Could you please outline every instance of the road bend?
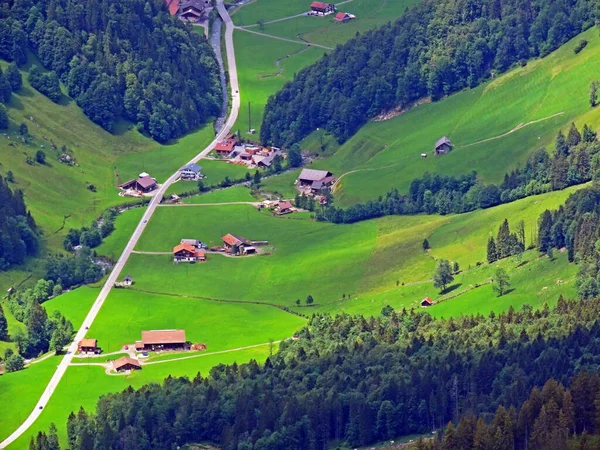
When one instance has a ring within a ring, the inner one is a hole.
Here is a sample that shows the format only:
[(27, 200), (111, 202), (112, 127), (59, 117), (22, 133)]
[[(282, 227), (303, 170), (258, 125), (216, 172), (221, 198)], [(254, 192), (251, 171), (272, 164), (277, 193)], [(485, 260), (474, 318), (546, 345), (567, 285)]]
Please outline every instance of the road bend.
[[(143, 216), (110, 274), (97, 298), (91, 308), (64, 356), (33, 410), (27, 418), (10, 436), (0, 443), (0, 449), (4, 449), (26, 432), (40, 416), (63, 377), (77, 350), (77, 343), (85, 337), (87, 330), (92, 324), (147, 225), (168, 188), (179, 177), (179, 170), (164, 182), (151, 200)], [(221, 0), (216, 7), (226, 27), (225, 39), (231, 90), (232, 96), (231, 111), (225, 125), (212, 142), (201, 152), (188, 162), (195, 163), (207, 155), (213, 149), (217, 142), (223, 139), (230, 131), (237, 118), (240, 107), (239, 89), (236, 63), (234, 51), (233, 34), (234, 27), (230, 17)]]

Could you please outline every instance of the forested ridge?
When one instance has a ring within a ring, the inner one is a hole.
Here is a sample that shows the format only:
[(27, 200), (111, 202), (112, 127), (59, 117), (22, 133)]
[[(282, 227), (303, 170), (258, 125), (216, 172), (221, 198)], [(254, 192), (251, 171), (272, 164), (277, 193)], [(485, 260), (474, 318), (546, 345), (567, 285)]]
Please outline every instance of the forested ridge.
[(67, 87), (68, 92), (89, 118), (109, 131), (113, 130), (119, 118), (124, 117), (138, 124), (138, 128), (160, 141), (178, 137), (202, 124), (218, 113), (222, 101), (215, 56), (205, 37), (169, 14), (164, 0), (122, 0), (115, 2), (104, 0), (12, 0), (1, 4), (0, 11), (0, 58), (22, 64), (26, 63), (28, 50), (33, 49), (48, 72), (44, 77), (37, 68), (29, 75), (32, 85), (56, 102), (60, 99), (58, 79)]
[(597, 1), (587, 0), (422, 0), (394, 23), (355, 37), (298, 74), (267, 102), (260, 138), (265, 142), (286, 146), (299, 141), (319, 127), (328, 130), (341, 142), (349, 138), (369, 119), (384, 111), (398, 106), (404, 107), (421, 98), (430, 96), (434, 101), (465, 88), (472, 88), (491, 77), (491, 72), (501, 72), (518, 62), (524, 62), (531, 57), (544, 56), (594, 24), (594, 19), (598, 16)]
[(8, 269), (11, 265), (22, 264), (27, 256), (37, 255), (39, 247), (39, 240), (38, 231), (34, 219), (26, 208), (22, 191), (17, 190), (13, 192), (4, 179), (0, 176), (0, 271)]
[[(81, 410), (68, 418), (68, 445), (70, 449), (165, 449), (191, 442), (213, 442), (223, 449), (327, 449), (332, 441), (343, 441), (353, 447), (412, 433), (428, 433), (471, 413), (490, 420), (499, 406), (520, 408), (534, 387), (541, 387), (551, 378), (570, 387), (576, 406), (576, 424), (568, 432), (594, 429), (590, 423), (600, 412), (600, 402), (594, 402), (590, 383), (571, 384), (571, 379), (583, 370), (593, 373), (600, 369), (600, 301), (566, 301), (561, 298), (554, 310), (547, 307), (535, 311), (527, 306), (517, 313), (511, 308), (507, 313), (436, 320), (425, 313), (404, 310), (373, 319), (347, 315), (315, 315), (294, 341), (283, 342), (278, 353), (268, 358), (263, 367), (253, 361), (244, 365), (218, 365), (206, 376), (199, 375), (192, 380), (168, 378), (162, 385), (151, 384), (136, 391), (132, 389), (100, 398), (95, 415)], [(483, 450), (522, 449), (528, 440), (526, 432), (515, 436), (510, 445), (495, 446), (495, 442), (477, 448)], [(527, 423), (534, 427), (532, 415)]]

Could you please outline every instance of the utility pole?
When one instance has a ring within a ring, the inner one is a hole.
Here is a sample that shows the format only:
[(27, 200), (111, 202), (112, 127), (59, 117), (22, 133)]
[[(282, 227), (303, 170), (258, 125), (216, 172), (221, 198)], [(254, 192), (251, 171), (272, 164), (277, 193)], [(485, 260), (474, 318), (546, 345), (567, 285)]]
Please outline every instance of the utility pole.
[(252, 132), (251, 131), (251, 111), (250, 106), (251, 108), (251, 104), (252, 103), (248, 102), (248, 118), (249, 122), (248, 129), (248, 133)]

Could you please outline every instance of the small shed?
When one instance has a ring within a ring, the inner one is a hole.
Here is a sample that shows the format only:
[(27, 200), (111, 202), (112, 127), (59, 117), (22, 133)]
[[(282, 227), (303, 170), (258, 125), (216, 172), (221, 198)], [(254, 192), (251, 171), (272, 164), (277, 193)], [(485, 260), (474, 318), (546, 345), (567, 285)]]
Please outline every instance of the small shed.
[(421, 307), (429, 307), (433, 305), (433, 302), (428, 296), (421, 301)]
[(81, 340), (78, 345), (78, 352), (83, 353), (97, 353), (99, 349), (98, 350), (97, 343), (97, 339), (87, 338)]
[(113, 367), (115, 371), (120, 372), (134, 370), (141, 370), (141, 366), (140, 362), (136, 359), (132, 358), (128, 356), (123, 356), (113, 362)]
[(444, 136), (437, 141), (435, 145), (434, 153), (437, 155), (445, 154), (449, 152), (452, 148), (452, 145), (450, 140), (448, 137)]

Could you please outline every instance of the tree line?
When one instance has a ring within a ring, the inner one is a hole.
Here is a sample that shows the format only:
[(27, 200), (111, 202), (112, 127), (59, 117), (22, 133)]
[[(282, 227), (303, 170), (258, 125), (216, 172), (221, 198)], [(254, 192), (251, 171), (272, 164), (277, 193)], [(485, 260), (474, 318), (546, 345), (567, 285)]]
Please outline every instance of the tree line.
[(569, 389), (554, 379), (548, 380), (541, 388), (537, 386), (532, 389), (527, 399), (522, 404), (508, 408), (501, 405), (487, 422), (486, 417), (471, 415), (461, 417), (457, 424), (450, 422), (445, 429), (437, 438), (426, 441), (422, 438), (415, 444), (415, 450), (464, 450), (468, 449), (487, 450), (568, 450), (572, 449), (589, 450), (598, 448), (592, 441), (590, 435), (600, 433), (599, 409), (600, 405), (600, 375), (581, 371), (569, 381)]
[(206, 122), (210, 117), (218, 114), (222, 100), (216, 58), (205, 37), (169, 14), (165, 2), (157, 0), (126, 0), (115, 2), (96, 0), (85, 2), (74, 0), (16, 0), (7, 4), (0, 11), (0, 58), (22, 65), (26, 63), (28, 49), (33, 49), (47, 72), (35, 67), (30, 68), (29, 79), (33, 87), (55, 101), (59, 101), (61, 94), (59, 80), (65, 85), (69, 94), (91, 120), (112, 132), (120, 118), (125, 118), (137, 124), (139, 129), (161, 142), (178, 137)]
[(596, 297), (600, 292), (600, 275), (599, 270), (600, 264), (600, 185), (595, 181), (591, 187), (582, 189), (572, 194), (558, 209), (553, 211), (547, 210), (542, 213), (538, 221), (537, 236), (537, 244), (538, 250), (551, 256), (554, 250), (566, 248), (569, 261), (578, 263), (579, 271), (576, 282), (580, 299), (588, 299)]
[(50, 350), (60, 352), (64, 346), (70, 342), (73, 331), (73, 325), (58, 311), (54, 311), (50, 317), (41, 305), (48, 299), (61, 294), (63, 290), (61, 285), (55, 283), (51, 280), (40, 279), (33, 287), (20, 291), (13, 292), (8, 298), (7, 305), (14, 318), (25, 325), (25, 331), (18, 329), (10, 337), (7, 330), (3, 325), (4, 312), (0, 310), (0, 340), (10, 340), (16, 343), (18, 353), (13, 353), (10, 349), (5, 353), (4, 358), (7, 371), (13, 371), (23, 369), (23, 358), (33, 358)]
[(479, 180), (475, 171), (458, 177), (426, 173), (422, 177), (412, 181), (408, 194), (401, 194), (395, 188), (377, 199), (343, 209), (331, 205), (315, 213), (318, 220), (336, 223), (351, 223), (388, 215), (437, 214), (464, 213), (480, 208), (484, 209), (513, 201), (530, 196), (563, 189), (570, 186), (587, 182), (595, 178), (600, 178), (600, 143), (597, 139), (597, 134), (586, 123), (581, 131), (572, 123), (567, 135), (560, 131), (557, 135), (555, 144), (556, 150), (552, 156), (542, 147), (529, 156), (524, 166), (505, 174), (503, 181), (499, 184), (486, 184)]
[(518, 63), (525, 64), (529, 58), (547, 55), (579, 33), (593, 25), (598, 12), (594, 0), (552, 0), (544, 1), (518, 0), (508, 1), (492, 0), (457, 2), (449, 0), (424, 0), (416, 4), (395, 22), (356, 36), (299, 73), (267, 102), (261, 133), (262, 142), (283, 146), (298, 142), (318, 128), (325, 129), (343, 142), (355, 133), (366, 121), (384, 111), (397, 107), (407, 107), (420, 98), (430, 97), (435, 101), (466, 88), (471, 88)]
[(8, 270), (12, 266), (24, 263), (27, 256), (32, 256), (37, 254), (39, 249), (39, 233), (35, 221), (26, 207), (22, 191), (18, 190), (12, 191), (8, 185), (7, 181), (0, 177), (0, 271)]
[[(304, 449), (328, 449), (333, 441), (355, 447), (414, 433), (430, 433), (473, 413), (489, 424), (501, 404), (508, 410), (522, 407), (535, 387), (541, 388), (551, 378), (566, 386), (582, 369), (594, 374), (600, 369), (598, 356), (600, 300), (566, 301), (561, 297), (553, 310), (546, 306), (536, 311), (526, 305), (518, 312), (511, 308), (504, 313), (435, 320), (426, 313), (412, 310), (387, 311), (385, 316), (365, 318), (361, 316), (317, 314), (296, 335), (297, 339), (281, 342), (279, 352), (269, 357), (263, 367), (253, 361), (247, 364), (219, 365), (203, 376), (199, 374), (193, 379), (168, 377), (162, 385), (154, 384), (101, 397), (94, 415), (82, 409), (69, 415), (67, 427), (69, 449), (170, 449), (190, 442), (211, 442), (225, 450)], [(595, 404), (587, 384), (579, 387), (573, 381), (570, 386), (575, 414), (574, 431), (594, 430), (588, 422), (600, 413), (600, 403)], [(535, 428), (535, 419), (528, 419), (529, 437)]]

